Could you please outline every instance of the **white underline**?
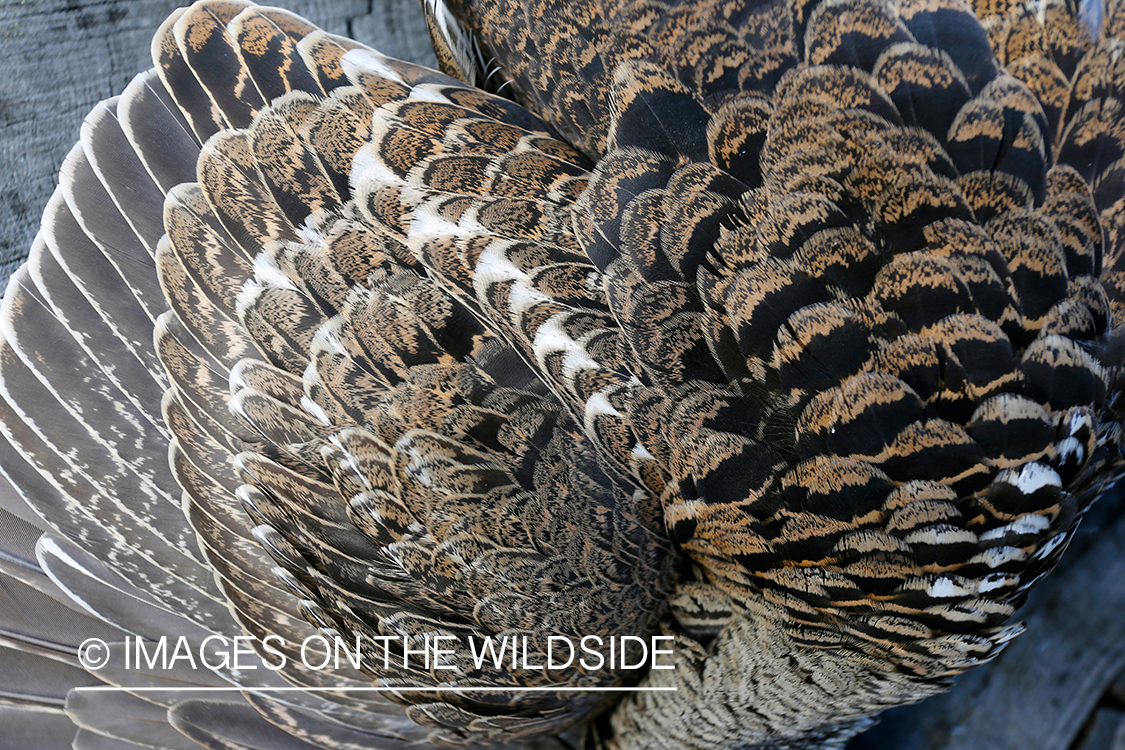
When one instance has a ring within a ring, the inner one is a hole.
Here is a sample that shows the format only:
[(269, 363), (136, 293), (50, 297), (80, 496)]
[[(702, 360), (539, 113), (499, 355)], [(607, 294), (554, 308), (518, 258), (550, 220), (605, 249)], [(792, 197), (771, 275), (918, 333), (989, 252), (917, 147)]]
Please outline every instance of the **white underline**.
[(277, 692), (452, 692), (631, 692), (678, 691), (678, 687), (670, 686), (642, 687), (435, 687), (274, 687), (132, 687), (108, 686), (76, 686), (73, 690), (104, 692), (248, 692), (256, 693)]

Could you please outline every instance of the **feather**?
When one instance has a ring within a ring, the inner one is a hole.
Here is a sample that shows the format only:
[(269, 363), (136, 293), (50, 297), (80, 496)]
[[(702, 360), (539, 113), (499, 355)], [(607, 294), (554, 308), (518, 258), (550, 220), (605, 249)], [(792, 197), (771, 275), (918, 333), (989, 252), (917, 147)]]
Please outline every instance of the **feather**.
[[(839, 748), (883, 710), (940, 692), (953, 676), (993, 658), (1020, 629), (1011, 616), (1063, 552), (1081, 515), (1121, 474), (1121, 417), (1115, 343), (1122, 313), (1123, 167), (1117, 4), (1101, 5), (835, 0), (706, 3), (464, 0), (425, 4), (443, 74), (387, 57), (283, 12), (226, 0), (204, 0), (169, 17), (151, 45), (155, 67), (89, 114), (26, 267), (12, 278), (0, 315), (0, 534), (0, 592), (15, 604), (0, 620), (0, 676), (33, 669), (38, 678), (0, 697), (49, 738), (70, 718), (77, 747), (337, 748), (522, 744), (578, 732), (591, 748)], [(467, 643), (520, 641), (532, 661), (546, 657), (552, 640), (597, 637), (599, 657), (621, 636), (670, 639), (672, 669), (570, 664), (554, 671), (470, 657)], [(240, 635), (254, 643), (246, 665), (123, 664), (138, 641), (168, 635), (201, 659)], [(76, 657), (81, 627), (103, 639), (112, 665), (85, 671)], [(410, 660), (417, 640), (440, 637), (460, 643), (443, 665)], [(330, 657), (333, 641), (358, 644), (359, 661), (318, 670), (303, 661)]]

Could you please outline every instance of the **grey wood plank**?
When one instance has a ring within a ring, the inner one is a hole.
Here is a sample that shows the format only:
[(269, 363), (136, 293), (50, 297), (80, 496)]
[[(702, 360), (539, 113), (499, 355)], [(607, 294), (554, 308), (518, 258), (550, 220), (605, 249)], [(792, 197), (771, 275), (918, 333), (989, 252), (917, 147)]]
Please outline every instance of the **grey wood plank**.
[(1016, 619), (1025, 622), (1028, 628), (994, 662), (960, 676), (950, 692), (913, 706), (888, 711), (881, 724), (849, 745), (849, 750), (1068, 750), (1090, 726), (1099, 703), (1109, 695), (1125, 668), (1125, 519), (1120, 486), (1100, 502), (1083, 522), (1082, 532), (1056, 571), (1038, 586)]
[[(57, 182), (57, 173), (64, 157), (77, 138), (82, 119), (97, 102), (121, 92), (135, 74), (151, 66), (149, 44), (155, 30), (175, 7), (188, 3), (177, 0), (0, 0), (0, 157), (0, 294), (11, 273), (25, 257), (38, 227), (41, 212)], [(303, 16), (329, 31), (358, 39), (390, 55), (436, 66), (421, 17), (419, 0), (278, 0), (274, 3)]]

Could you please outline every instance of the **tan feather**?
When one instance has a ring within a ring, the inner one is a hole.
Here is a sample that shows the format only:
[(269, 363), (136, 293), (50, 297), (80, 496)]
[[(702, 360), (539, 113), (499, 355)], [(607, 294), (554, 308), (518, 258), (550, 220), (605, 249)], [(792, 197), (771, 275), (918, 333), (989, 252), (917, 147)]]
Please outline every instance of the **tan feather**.
[[(12, 517), (44, 519), (39, 562), (0, 565), (0, 572), (87, 607), (122, 631), (120, 637), (179, 627), (194, 649), (209, 635), (256, 637), (250, 668), (98, 675), (124, 692), (71, 698), (67, 711), (86, 735), (151, 746), (336, 748), (532, 744), (569, 731), (597, 748), (839, 748), (883, 710), (941, 692), (953, 676), (993, 658), (1019, 630), (1010, 617), (1062, 553), (1080, 516), (1121, 471), (1119, 367), (1125, 154), (1117, 54), (1123, 5), (1026, 4), (945, 0), (710, 3), (477, 0), (427, 5), (445, 72), (486, 77), (481, 89), (324, 33), (290, 13), (224, 0), (203, 0), (166, 20), (152, 45), (155, 68), (89, 115), (26, 268), (15, 275), (0, 312), (0, 465), (29, 506)], [(621, 636), (670, 638), (674, 670), (572, 665), (552, 671), (470, 659), (469, 640), (520, 638), (533, 662), (545, 658), (550, 640)], [(303, 667), (298, 643), (317, 637), (362, 642), (363, 665), (327, 671)], [(456, 640), (448, 669), (408, 660), (403, 638)], [(141, 699), (139, 686), (233, 686), (242, 695)]]

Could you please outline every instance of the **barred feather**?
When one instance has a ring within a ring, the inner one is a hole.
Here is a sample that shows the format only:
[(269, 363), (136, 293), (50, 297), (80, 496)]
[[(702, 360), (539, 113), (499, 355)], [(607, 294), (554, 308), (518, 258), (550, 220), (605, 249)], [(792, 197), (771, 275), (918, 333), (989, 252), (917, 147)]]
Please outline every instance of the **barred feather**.
[[(444, 75), (329, 35), (289, 13), (232, 0), (203, 0), (166, 20), (152, 45), (155, 68), (89, 114), (26, 266), (13, 277), (0, 312), (0, 467), (19, 497), (0, 486), (0, 583), (16, 609), (60, 610), (110, 643), (111, 667), (81, 671), (71, 625), (44, 632), (10, 614), (0, 618), (0, 674), (32, 670), (42, 679), (3, 698), (52, 738), (77, 725), (77, 746), (352, 748), (535, 744), (568, 732), (599, 748), (838, 748), (886, 708), (923, 699), (998, 653), (1021, 629), (1010, 617), (1063, 552), (1081, 515), (1119, 475), (1123, 161), (1118, 64), (1121, 4), (844, 0), (743, 3), (448, 2), (427, 4)], [(551, 637), (671, 636), (675, 670), (570, 666), (550, 672), (468, 659), (468, 639), (522, 638), (531, 662), (543, 661)], [(256, 638), (248, 666), (119, 668), (131, 636), (181, 635), (197, 651), (213, 636)], [(380, 654), (375, 639), (452, 637), (449, 670)], [(364, 664), (324, 672), (301, 664), (331, 655), (317, 636), (363, 642)], [(121, 691), (65, 691), (101, 683)], [(638, 683), (652, 692), (605, 692)]]

